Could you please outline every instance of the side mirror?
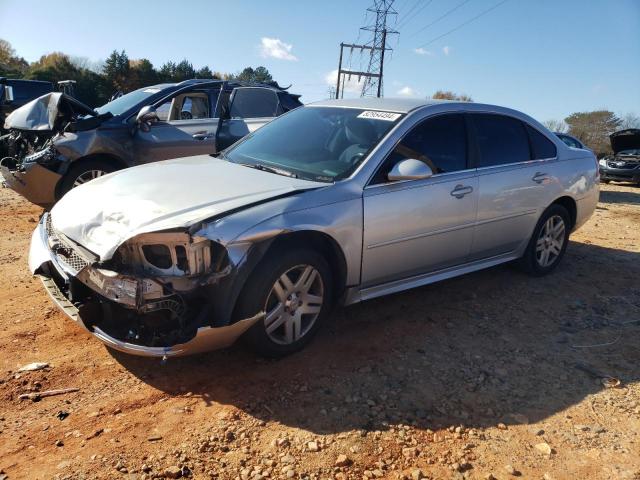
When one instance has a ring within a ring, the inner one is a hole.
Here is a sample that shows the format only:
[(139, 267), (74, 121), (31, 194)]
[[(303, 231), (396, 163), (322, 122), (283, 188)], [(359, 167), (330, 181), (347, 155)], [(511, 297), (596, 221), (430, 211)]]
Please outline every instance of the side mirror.
[(7, 85), (4, 87), (5, 91), (5, 100), (8, 102), (12, 102), (14, 101), (14, 97), (13, 88), (12, 86)]
[(159, 121), (159, 118), (156, 111), (155, 107), (151, 106), (144, 106), (139, 112), (136, 117), (136, 122), (143, 131), (148, 132), (150, 128), (151, 123)]
[(416, 159), (406, 159), (397, 163), (388, 174), (387, 177), (389, 181), (395, 181), (416, 180), (429, 178), (434, 174), (430, 167), (423, 162)]

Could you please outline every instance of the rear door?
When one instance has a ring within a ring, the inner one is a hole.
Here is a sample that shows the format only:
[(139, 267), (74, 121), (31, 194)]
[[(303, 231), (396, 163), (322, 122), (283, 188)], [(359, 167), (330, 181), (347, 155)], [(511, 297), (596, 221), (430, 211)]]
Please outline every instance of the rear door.
[(189, 92), (183, 92), (165, 101), (156, 107), (159, 121), (152, 124), (148, 133), (138, 129), (134, 138), (134, 144), (137, 153), (136, 157), (139, 164), (168, 159), (203, 154), (210, 154), (215, 152), (215, 133), (218, 123), (218, 118), (214, 118), (216, 91), (197, 90)]
[(468, 113), (477, 148), (479, 192), (477, 221), (470, 259), (477, 260), (514, 252), (528, 240), (543, 209), (552, 202), (554, 189), (549, 186), (556, 181), (553, 174), (553, 164), (557, 154), (555, 145), (535, 128), (515, 118), (505, 115), (489, 113)]
[[(362, 266), (362, 283), (365, 288), (430, 272), (465, 263), (470, 253), (477, 206), (478, 190), (475, 169), (469, 167), (466, 126), (463, 114), (456, 113), (440, 115), (428, 118), (417, 125), (402, 139), (382, 165), (375, 177), (364, 191), (364, 246)], [(406, 158), (415, 158), (428, 164), (434, 171), (434, 175), (428, 179), (393, 182), (387, 181), (387, 174), (395, 164)]]
[(218, 135), (218, 148), (221, 150), (231, 145), (253, 131), (275, 118), (280, 112), (279, 98), (274, 90), (262, 87), (237, 87), (232, 92), (229, 101), (229, 118), (223, 122)]

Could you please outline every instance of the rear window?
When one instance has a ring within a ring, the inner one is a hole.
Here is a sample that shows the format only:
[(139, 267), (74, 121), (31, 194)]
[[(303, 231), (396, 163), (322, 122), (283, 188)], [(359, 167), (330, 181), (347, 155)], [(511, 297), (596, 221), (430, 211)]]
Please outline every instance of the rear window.
[(502, 115), (488, 114), (472, 114), (471, 118), (475, 129), (480, 156), (478, 163), (478, 167), (494, 166), (530, 160), (529, 139), (523, 123), (517, 119)]
[(538, 131), (529, 125), (526, 125), (526, 129), (530, 140), (532, 159), (543, 159), (556, 157), (557, 153), (556, 146), (551, 141)]

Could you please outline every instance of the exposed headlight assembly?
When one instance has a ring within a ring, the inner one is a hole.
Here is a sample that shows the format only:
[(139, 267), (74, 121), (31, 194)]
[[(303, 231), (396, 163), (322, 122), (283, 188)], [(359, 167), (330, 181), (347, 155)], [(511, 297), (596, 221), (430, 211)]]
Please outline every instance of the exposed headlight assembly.
[(598, 161), (599, 166), (606, 167), (607, 167), (606, 159), (603, 158)]
[(46, 164), (50, 164), (57, 160), (57, 152), (50, 146), (26, 156), (23, 158), (22, 163), (28, 164), (33, 163)]
[(125, 265), (137, 270), (141, 268), (146, 273), (159, 276), (192, 276), (219, 270), (226, 257), (226, 252), (222, 246), (205, 238), (195, 238), (186, 233), (151, 233), (141, 235), (126, 242), (119, 250), (120, 261)]

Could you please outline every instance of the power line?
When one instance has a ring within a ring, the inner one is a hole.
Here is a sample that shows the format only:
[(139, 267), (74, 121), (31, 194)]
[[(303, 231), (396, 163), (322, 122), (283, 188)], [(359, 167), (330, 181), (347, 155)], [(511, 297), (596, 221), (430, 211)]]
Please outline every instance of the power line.
[(401, 16), (398, 20), (397, 24), (397, 28), (399, 28), (403, 22), (407, 19), (412, 17), (408, 17), (414, 9), (419, 5), (421, 0), (416, 0), (409, 10), (408, 8), (406, 13)]
[(509, 0), (502, 0), (496, 4), (492, 7), (483, 11), (477, 15), (473, 17), (467, 21), (448, 31), (432, 39), (426, 43), (416, 48), (423, 48), (448, 35), (457, 31), (481, 17), (490, 12), (494, 10)]
[(420, 29), (411, 35), (410, 37), (413, 37), (430, 27), (446, 17), (457, 10), (463, 6), (467, 3), (471, 1), (472, 0), (463, 0), (462, 2), (453, 8), (446, 12), (444, 14), (425, 26)]
[(416, 11), (412, 17), (408, 18), (408, 20), (399, 22), (403, 25), (399, 25), (396, 27), (399, 31), (400, 28), (409, 24), (414, 19), (423, 11), (434, 1), (432, 0), (428, 0), (420, 9)]

